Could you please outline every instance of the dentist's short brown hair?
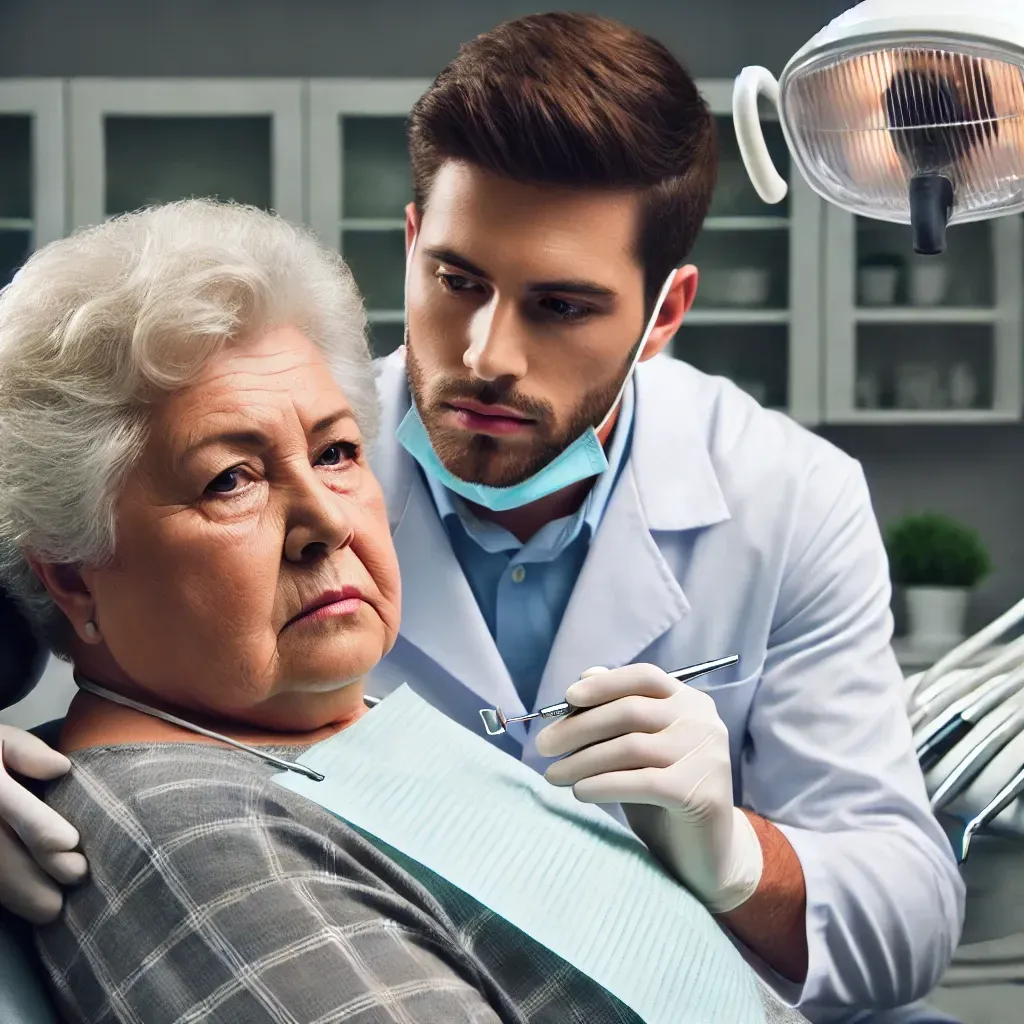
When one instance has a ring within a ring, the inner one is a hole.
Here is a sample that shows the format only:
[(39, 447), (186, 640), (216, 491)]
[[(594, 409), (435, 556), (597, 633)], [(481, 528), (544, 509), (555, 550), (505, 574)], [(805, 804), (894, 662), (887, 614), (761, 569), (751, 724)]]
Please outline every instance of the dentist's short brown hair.
[(690, 75), (663, 44), (618, 22), (598, 16), (562, 12), (533, 15), (506, 22), (463, 45), (457, 57), (445, 67), (412, 111), (408, 132), (415, 205), (423, 211), (438, 169), (449, 160), (463, 161), (513, 181), (541, 185), (634, 190), (642, 197), (637, 254), (644, 269), (646, 299), (652, 305), (667, 274), (687, 259), (706, 216), (717, 177), (717, 135), (713, 116)]

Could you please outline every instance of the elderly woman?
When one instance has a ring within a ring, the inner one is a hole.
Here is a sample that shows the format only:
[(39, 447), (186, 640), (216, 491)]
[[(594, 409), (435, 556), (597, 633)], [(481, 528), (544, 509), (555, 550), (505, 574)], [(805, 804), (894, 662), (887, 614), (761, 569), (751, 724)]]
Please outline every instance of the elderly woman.
[[(72, 661), (79, 679), (290, 759), (363, 714), (362, 678), (392, 646), (399, 625), (400, 581), (380, 490), (366, 460), (378, 412), (361, 302), (346, 266), (298, 229), (255, 210), (191, 201), (123, 217), (37, 252), (0, 298), (0, 578), (56, 652)], [(551, 963), (494, 954), (493, 928), (461, 935), (431, 896), (368, 841), (320, 807), (269, 782), (275, 770), (250, 755), (84, 691), (72, 703), (61, 745), (75, 767), (49, 794), (50, 804), (78, 826), (93, 874), (71, 894), (61, 922), (38, 931), (39, 948), (63, 1009), (71, 1019), (95, 1021), (521, 1021), (559, 1018), (536, 993), (551, 983)], [(629, 1020), (629, 1013), (594, 985), (571, 994), (589, 1020)]]
[(73, 662), (80, 685), (61, 740), (74, 770), (50, 791), (49, 803), (79, 828), (92, 877), (70, 893), (63, 918), (36, 933), (45, 966), (68, 1019), (105, 1021), (348, 1022), (626, 1021), (638, 1019), (617, 999), (481, 906), (475, 919), (457, 921), (380, 847), (311, 801), (271, 782), (275, 769), (252, 754), (109, 699), (118, 696), (290, 761), (364, 714), (362, 679), (394, 643), (399, 622), (399, 577), (380, 490), (366, 459), (378, 415), (363, 310), (346, 266), (302, 231), (257, 210), (192, 201), (132, 214), (47, 247), (32, 258), (0, 298), (0, 584), (14, 595), (54, 650)]

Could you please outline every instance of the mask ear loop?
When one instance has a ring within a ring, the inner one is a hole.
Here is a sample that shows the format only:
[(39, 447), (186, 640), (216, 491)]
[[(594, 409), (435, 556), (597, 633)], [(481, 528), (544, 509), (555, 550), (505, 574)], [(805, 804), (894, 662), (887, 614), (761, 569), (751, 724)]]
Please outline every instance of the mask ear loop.
[(617, 408), (634, 373), (664, 302), (678, 272), (678, 267), (670, 273), (663, 285), (656, 304), (647, 324), (629, 369), (615, 398), (605, 416), (595, 429), (595, 433), (600, 433), (608, 423)]
[(409, 247), (406, 258), (403, 292), (403, 311), (406, 330), (408, 329), (408, 288), (411, 268), (416, 245), (418, 238), (418, 234), (414, 231)]

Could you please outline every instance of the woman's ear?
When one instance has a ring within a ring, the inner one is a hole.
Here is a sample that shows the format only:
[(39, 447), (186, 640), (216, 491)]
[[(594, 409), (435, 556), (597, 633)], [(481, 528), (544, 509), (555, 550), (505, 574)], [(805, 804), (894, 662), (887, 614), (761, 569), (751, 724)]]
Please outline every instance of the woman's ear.
[(29, 557), (30, 566), (44, 586), (51, 598), (64, 614), (81, 640), (94, 645), (102, 640), (96, 618), (95, 602), (77, 566), (64, 563), (48, 563)]

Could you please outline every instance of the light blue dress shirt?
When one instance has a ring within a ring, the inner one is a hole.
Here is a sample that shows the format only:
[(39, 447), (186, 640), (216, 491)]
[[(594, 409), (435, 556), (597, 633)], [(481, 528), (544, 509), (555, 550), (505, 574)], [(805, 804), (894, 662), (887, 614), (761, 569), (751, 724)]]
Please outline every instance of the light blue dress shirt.
[(492, 636), (526, 709), (534, 709), (544, 669), (562, 618), (589, 547), (629, 453), (634, 415), (634, 386), (631, 380), (624, 393), (618, 420), (607, 453), (610, 468), (598, 478), (580, 508), (573, 515), (549, 522), (524, 544), (501, 526), (478, 518), (463, 500), (425, 473), (427, 483), (457, 559), (474, 594)]

